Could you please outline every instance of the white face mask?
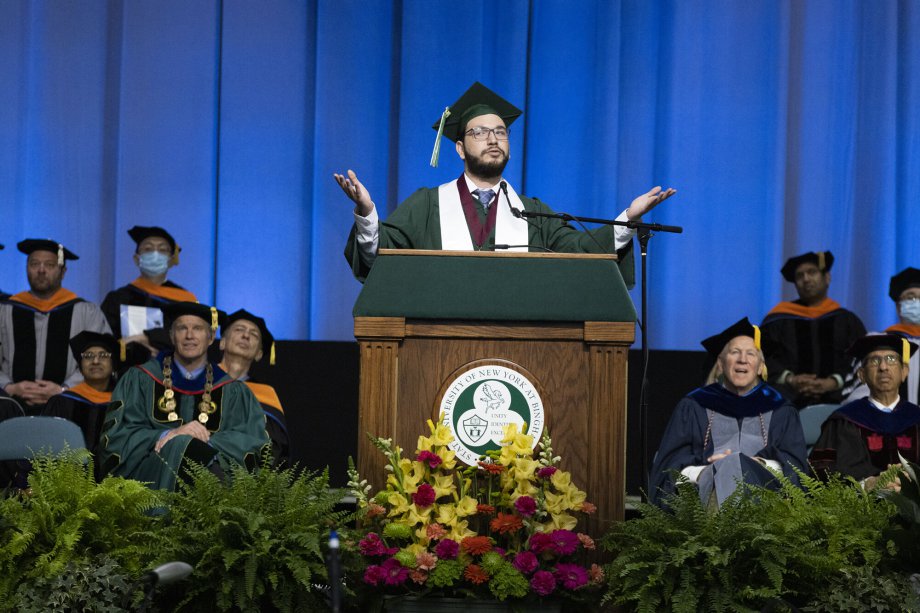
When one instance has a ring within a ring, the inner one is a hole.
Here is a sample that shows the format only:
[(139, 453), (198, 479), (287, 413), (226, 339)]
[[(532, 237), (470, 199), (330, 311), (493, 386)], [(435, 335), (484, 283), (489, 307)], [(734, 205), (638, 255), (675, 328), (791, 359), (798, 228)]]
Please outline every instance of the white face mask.
[(170, 256), (156, 251), (139, 254), (139, 268), (145, 275), (152, 276), (156, 276), (165, 273), (168, 269)]
[(899, 303), (899, 313), (901, 318), (908, 323), (920, 325), (920, 299), (913, 298), (915, 299), (904, 300)]

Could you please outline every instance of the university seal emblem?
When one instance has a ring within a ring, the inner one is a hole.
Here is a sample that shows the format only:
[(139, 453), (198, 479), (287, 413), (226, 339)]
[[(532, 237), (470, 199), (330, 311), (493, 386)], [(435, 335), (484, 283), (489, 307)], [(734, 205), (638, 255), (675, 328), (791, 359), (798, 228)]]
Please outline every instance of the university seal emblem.
[(438, 412), (443, 416), (443, 423), (450, 429), (455, 439), (450, 446), (456, 453), (457, 458), (469, 465), (475, 465), (480, 456), (490, 450), (499, 449), (505, 426), (511, 423), (517, 424), (519, 429), (533, 436), (534, 445), (540, 440), (544, 427), (544, 412), (542, 399), (531, 374), (518, 365), (502, 360), (482, 360), (465, 365), (454, 373), (443, 387), (439, 400)]

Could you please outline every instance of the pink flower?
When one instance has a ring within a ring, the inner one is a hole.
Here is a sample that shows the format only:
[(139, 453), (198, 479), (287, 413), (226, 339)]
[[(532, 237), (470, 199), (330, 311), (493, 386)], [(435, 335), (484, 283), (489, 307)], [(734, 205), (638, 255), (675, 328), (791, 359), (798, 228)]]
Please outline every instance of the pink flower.
[(557, 468), (552, 466), (548, 466), (542, 468), (537, 471), (537, 476), (543, 479), (547, 479), (551, 478), (554, 473), (557, 472)]
[(425, 571), (432, 570), (436, 565), (438, 558), (433, 554), (429, 552), (424, 552), (417, 554), (416, 559), (417, 568)]
[(589, 515), (594, 513), (597, 509), (596, 505), (587, 501), (582, 503), (582, 511)]
[(440, 524), (436, 523), (431, 523), (426, 528), (426, 535), (428, 539), (433, 540), (437, 540), (443, 537), (447, 532)]
[(459, 544), (455, 541), (451, 539), (444, 539), (439, 542), (435, 548), (435, 554), (441, 559), (445, 559), (449, 560), (457, 557), (459, 550)]
[(583, 533), (578, 533), (577, 535), (583, 547), (587, 550), (594, 550), (596, 547), (594, 540), (588, 535)]
[(524, 495), (526, 496), (521, 496), (515, 500), (514, 505), (515, 508), (522, 516), (531, 517), (536, 511), (537, 506), (535, 501), (532, 497)]
[(386, 572), (380, 565), (371, 565), (366, 568), (363, 578), (364, 582), (370, 585), (378, 585), (386, 579)]
[(604, 581), (605, 575), (603, 568), (594, 562), (590, 567), (589, 572), (590, 580), (592, 584), (600, 584)]
[(531, 574), (538, 566), (538, 561), (536, 555), (529, 551), (522, 551), (516, 555), (513, 561), (513, 566), (519, 571), (524, 574)]
[(536, 571), (530, 581), (531, 588), (540, 596), (546, 596), (552, 593), (556, 587), (556, 580), (552, 573), (544, 570)]
[(377, 516), (384, 514), (386, 510), (383, 506), (375, 503), (371, 503), (367, 505), (366, 516), (367, 519), (371, 519)]
[(537, 532), (532, 535), (530, 539), (529, 548), (533, 553), (538, 555), (551, 548), (552, 546), (552, 539), (548, 533)]
[(565, 589), (572, 590), (577, 589), (587, 584), (589, 579), (587, 570), (576, 564), (560, 563), (556, 567), (554, 575), (558, 582), (562, 584)]
[(420, 452), (416, 458), (416, 460), (423, 463), (427, 463), (429, 467), (433, 469), (437, 467), (442, 463), (442, 459), (436, 454), (430, 451), (425, 450)]
[(389, 558), (382, 563), (381, 567), (384, 573), (384, 580), (386, 585), (395, 586), (402, 585), (408, 578), (409, 574), (409, 570), (401, 565), (395, 558)]
[(378, 534), (370, 532), (359, 542), (359, 549), (363, 555), (371, 557), (389, 555), (389, 550)]
[(580, 541), (577, 535), (571, 531), (567, 530), (554, 530), (550, 535), (552, 543), (551, 550), (560, 555), (569, 555), (573, 553), (577, 550)]
[(412, 496), (413, 501), (418, 508), (426, 508), (432, 505), (435, 501), (436, 497), (434, 488), (429, 484), (423, 482), (418, 488), (416, 492)]
[(415, 583), (420, 585), (425, 583), (428, 577), (428, 572), (424, 570), (418, 569), (413, 569), (409, 571), (409, 578)]

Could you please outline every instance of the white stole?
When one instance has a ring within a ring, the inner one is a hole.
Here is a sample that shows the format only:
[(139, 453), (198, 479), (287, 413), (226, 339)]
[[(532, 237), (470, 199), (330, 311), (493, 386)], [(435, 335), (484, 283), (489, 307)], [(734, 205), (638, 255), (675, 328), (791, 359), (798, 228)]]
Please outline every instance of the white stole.
[[(474, 250), (469, 229), (461, 202), (456, 180), (438, 186), (439, 213), (441, 234), (441, 249), (446, 250)], [(527, 221), (523, 218), (517, 218), (513, 216), (502, 193), (499, 193), (498, 198), (491, 206), (496, 207), (495, 244), (524, 245), (507, 250), (526, 252), (529, 238)], [(518, 195), (508, 183), (508, 196), (512, 206), (520, 210), (524, 210), (524, 206)]]

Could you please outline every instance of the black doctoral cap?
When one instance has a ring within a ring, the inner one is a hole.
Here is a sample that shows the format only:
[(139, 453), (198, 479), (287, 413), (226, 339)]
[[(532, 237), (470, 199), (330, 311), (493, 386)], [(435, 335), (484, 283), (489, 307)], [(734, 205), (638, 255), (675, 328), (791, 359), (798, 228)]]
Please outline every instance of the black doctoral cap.
[(147, 226), (134, 226), (128, 230), (128, 234), (133, 240), (139, 246), (142, 241), (150, 237), (161, 237), (168, 241), (173, 252), (175, 252), (177, 245), (173, 236), (163, 228), (155, 226), (145, 227)]
[(29, 255), (36, 251), (46, 251), (57, 254), (58, 258), (58, 264), (63, 265), (66, 260), (78, 260), (80, 257), (75, 254), (58, 242), (50, 239), (26, 239), (19, 242), (17, 245), (18, 250), (24, 254)]
[(881, 334), (869, 334), (862, 337), (853, 342), (847, 352), (852, 357), (857, 360), (861, 361), (870, 353), (877, 350), (886, 349), (890, 349), (900, 355), (904, 364), (908, 364), (910, 357), (918, 349), (918, 345), (897, 334), (883, 333)]
[(249, 312), (244, 309), (241, 309), (233, 313), (229, 314), (221, 324), (221, 337), (223, 337), (228, 329), (235, 321), (242, 320), (250, 321), (258, 327), (260, 331), (263, 355), (268, 355), (270, 365), (275, 365), (275, 351), (274, 338), (268, 329), (264, 319)]
[(711, 356), (718, 357), (726, 345), (733, 339), (740, 336), (748, 336), (752, 338), (757, 349), (761, 349), (761, 335), (760, 328), (752, 323), (745, 317), (721, 332), (702, 340), (701, 344)]
[(214, 307), (194, 302), (177, 302), (163, 306), (162, 310), (167, 323), (165, 327), (169, 328), (175, 320), (182, 316), (189, 315), (198, 317), (206, 322), (215, 332), (221, 324), (226, 318), (226, 313)]
[(889, 288), (889, 296), (893, 301), (898, 302), (900, 295), (906, 290), (913, 287), (920, 287), (920, 269), (908, 267), (891, 278)]
[(462, 140), (467, 124), (470, 120), (481, 115), (494, 114), (502, 118), (508, 127), (524, 112), (496, 93), (477, 81), (456, 101), (448, 107), (444, 111), (437, 121), (432, 126), (438, 133), (431, 161), (431, 166), (437, 166), (439, 154), (441, 134), (452, 142)]
[(89, 348), (95, 346), (104, 348), (112, 354), (113, 363), (115, 363), (119, 352), (119, 342), (112, 334), (108, 334), (85, 330), (70, 339), (69, 344), (74, 358), (79, 362), (81, 358), (81, 354)]
[(808, 263), (813, 263), (823, 272), (830, 271), (834, 262), (834, 255), (829, 251), (824, 251), (820, 252), (808, 252), (788, 259), (781, 269), (781, 273), (786, 281), (794, 283), (796, 270), (801, 264)]

